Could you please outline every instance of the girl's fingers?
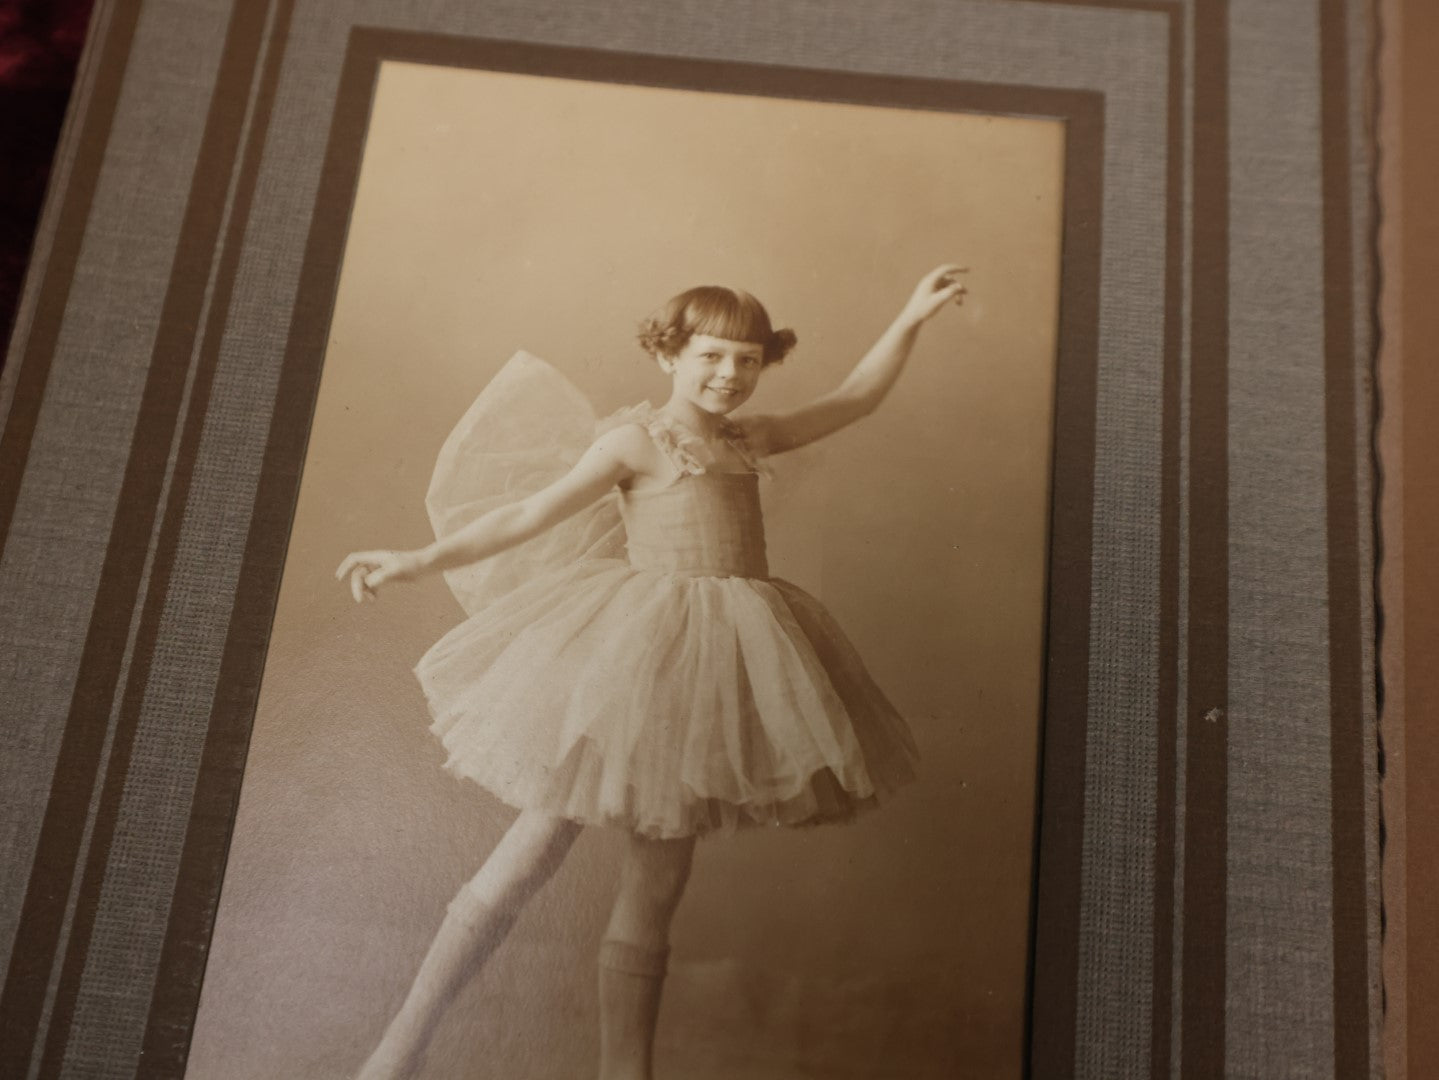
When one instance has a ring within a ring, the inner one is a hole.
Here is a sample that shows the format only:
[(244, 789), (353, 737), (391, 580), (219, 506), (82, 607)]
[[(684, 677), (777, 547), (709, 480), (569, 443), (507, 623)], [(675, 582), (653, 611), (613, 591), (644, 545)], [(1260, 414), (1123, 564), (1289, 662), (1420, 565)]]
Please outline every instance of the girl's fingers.
[(364, 586), (363, 581), (364, 575), (361, 568), (357, 567), (351, 572), (349, 580), (350, 588), (353, 598), (356, 603), (362, 602)]
[(373, 600), (375, 596), (374, 590), (384, 579), (375, 577), (377, 573), (372, 564), (360, 564), (353, 569), (350, 579), (351, 594), (357, 603), (366, 600)]
[(337, 580), (343, 579), (354, 571), (357, 567), (366, 566), (373, 566), (377, 560), (378, 552), (362, 551), (348, 554), (334, 573)]
[(948, 265), (936, 269), (922, 282), (920, 291), (931, 294), (939, 294), (958, 286), (963, 286), (959, 276), (967, 272), (967, 268), (956, 265)]
[(964, 286), (958, 283), (952, 283), (937, 289), (933, 294), (930, 301), (925, 310), (932, 314), (939, 311), (944, 305), (952, 301), (962, 304), (962, 299), (967, 290)]

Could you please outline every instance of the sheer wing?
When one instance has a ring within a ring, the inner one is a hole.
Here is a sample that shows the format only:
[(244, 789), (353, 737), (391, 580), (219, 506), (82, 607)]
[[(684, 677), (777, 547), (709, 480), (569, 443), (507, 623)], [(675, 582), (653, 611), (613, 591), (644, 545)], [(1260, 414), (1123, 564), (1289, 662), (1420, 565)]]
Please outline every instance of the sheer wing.
[[(426, 506), (436, 537), (446, 537), (491, 509), (520, 500), (566, 474), (594, 439), (597, 420), (593, 409), (583, 393), (553, 366), (522, 350), (506, 363), (466, 412), (441, 448), (426, 498)], [(519, 585), (539, 575), (587, 559), (622, 557), (625, 537), (614, 492), (538, 536), (487, 560), (445, 572), (447, 583), (465, 611), (471, 615)]]

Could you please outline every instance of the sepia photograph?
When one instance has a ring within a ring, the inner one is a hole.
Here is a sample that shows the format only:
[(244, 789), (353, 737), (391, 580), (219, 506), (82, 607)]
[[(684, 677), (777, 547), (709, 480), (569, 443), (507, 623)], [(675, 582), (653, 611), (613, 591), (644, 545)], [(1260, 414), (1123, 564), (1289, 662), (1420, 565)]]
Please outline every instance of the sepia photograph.
[(375, 85), (294, 517), (186, 1076), (207, 1080), (273, 1077), (766, 1080), (1024, 1076), (1030, 1005), (1066, 131), (1061, 121), (386, 61)]

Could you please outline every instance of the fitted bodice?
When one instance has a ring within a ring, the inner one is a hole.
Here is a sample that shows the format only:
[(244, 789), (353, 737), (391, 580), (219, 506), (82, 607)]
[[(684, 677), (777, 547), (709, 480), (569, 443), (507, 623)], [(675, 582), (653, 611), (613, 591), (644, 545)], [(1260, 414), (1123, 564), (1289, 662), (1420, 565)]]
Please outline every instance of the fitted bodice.
[(629, 561), (637, 569), (681, 572), (704, 576), (767, 578), (768, 572), (758, 479), (755, 473), (704, 472), (681, 476), (667, 487), (622, 493), (620, 506), (626, 529)]

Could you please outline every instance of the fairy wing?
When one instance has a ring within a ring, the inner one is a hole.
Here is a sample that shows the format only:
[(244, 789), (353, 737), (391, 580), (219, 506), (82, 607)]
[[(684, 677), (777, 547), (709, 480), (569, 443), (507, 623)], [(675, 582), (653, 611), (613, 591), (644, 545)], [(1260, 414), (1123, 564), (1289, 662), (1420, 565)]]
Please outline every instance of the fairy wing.
[[(425, 502), (436, 538), (445, 538), (493, 508), (520, 500), (562, 477), (578, 460), (596, 435), (596, 415), (583, 393), (553, 366), (525, 351), (517, 352), (485, 387), (450, 434), (440, 451)], [(625, 537), (614, 492), (538, 536), (483, 561), (445, 572), (446, 582), (467, 613), (472, 614), (527, 580), (583, 559), (622, 557)]]

